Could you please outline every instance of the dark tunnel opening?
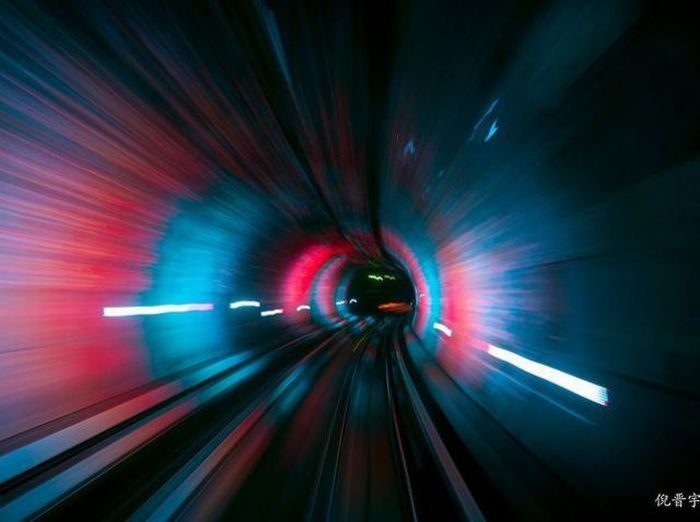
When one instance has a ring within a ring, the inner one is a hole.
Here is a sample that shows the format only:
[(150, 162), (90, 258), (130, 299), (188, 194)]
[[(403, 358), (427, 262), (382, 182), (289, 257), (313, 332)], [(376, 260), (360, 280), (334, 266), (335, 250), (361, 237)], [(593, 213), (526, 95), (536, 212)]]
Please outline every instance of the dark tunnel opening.
[(374, 316), (414, 314), (415, 294), (413, 283), (403, 271), (378, 264), (369, 264), (352, 267), (350, 271), (345, 300), (350, 311), (356, 315), (365, 316)]
[(133, 520), (549, 520), (644, 519), (700, 513), (697, 468), (700, 461), (700, 317), (700, 181), (700, 45), (693, 11), (634, 0), (582, 3), (551, 1), (225, 2), (188, 3), (3, 2), (0, 6), (0, 520), (128, 519)]

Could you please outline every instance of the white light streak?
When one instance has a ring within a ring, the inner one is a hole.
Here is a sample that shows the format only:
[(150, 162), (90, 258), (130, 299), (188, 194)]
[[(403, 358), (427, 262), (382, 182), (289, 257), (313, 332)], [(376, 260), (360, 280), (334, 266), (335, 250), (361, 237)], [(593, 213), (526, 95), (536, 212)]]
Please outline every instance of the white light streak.
[(569, 391), (575, 394), (601, 405), (607, 406), (608, 402), (608, 392), (606, 388), (592, 383), (540, 363), (535, 362), (507, 350), (489, 344), (488, 349), (488, 353), (497, 358), (513, 365), (528, 373), (548, 381)]
[(261, 317), (265, 317), (272, 316), (285, 313), (283, 309), (271, 309), (273, 310), (269, 310), (261, 311), (260, 314)]
[(296, 309), (296, 311), (309, 310), (310, 310), (310, 306), (308, 305), (299, 305)]
[(145, 315), (156, 315), (170, 313), (178, 313), (194, 311), (210, 311), (214, 308), (213, 304), (186, 304), (176, 305), (170, 304), (164, 305), (142, 306), (110, 307), (103, 307), (103, 317), (119, 317)]
[(357, 303), (357, 299), (353, 298), (351, 300), (350, 298), (349, 304)]
[(433, 328), (440, 331), (449, 337), (453, 336), (452, 335), (452, 330), (442, 323), (436, 322), (433, 323)]
[(230, 303), (229, 307), (231, 308), (229, 309), (236, 309), (246, 307), (252, 307), (259, 308), (261, 305), (261, 303), (257, 301), (249, 300), (241, 300), (243, 301), (238, 301)]

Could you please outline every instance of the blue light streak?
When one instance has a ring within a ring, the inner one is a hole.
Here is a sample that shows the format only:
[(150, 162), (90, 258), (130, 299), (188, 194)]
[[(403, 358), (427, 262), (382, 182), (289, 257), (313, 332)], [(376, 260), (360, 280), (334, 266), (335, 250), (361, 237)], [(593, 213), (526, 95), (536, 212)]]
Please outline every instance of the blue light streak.
[(499, 129), (498, 124), (498, 119), (497, 119), (495, 120), (494, 120), (488, 132), (486, 137), (484, 139), (484, 143), (488, 142), (496, 133)]

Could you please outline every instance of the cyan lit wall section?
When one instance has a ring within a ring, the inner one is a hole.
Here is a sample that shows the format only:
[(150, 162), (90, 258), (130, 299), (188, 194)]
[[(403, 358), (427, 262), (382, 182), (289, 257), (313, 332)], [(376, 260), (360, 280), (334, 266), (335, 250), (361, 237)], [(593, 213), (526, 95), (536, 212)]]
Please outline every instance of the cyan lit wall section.
[(13, 2), (0, 6), (0, 519), (265, 520), (552, 520), (652, 519), (700, 513), (700, 379), (700, 43), (691, 10), (627, 0), (600, 3), (540, 2), (292, 2), (257, 0), (163, 5)]

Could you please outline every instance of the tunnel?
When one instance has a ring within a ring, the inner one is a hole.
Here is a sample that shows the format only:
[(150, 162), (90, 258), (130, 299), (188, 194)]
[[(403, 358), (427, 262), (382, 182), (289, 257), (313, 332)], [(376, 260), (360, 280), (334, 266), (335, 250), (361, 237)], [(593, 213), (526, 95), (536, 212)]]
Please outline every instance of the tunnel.
[(384, 318), (393, 314), (411, 314), (414, 308), (415, 294), (413, 283), (404, 271), (393, 267), (374, 264), (354, 265), (348, 271), (345, 289), (345, 298), (340, 300), (353, 313), (358, 316), (376, 316)]
[(364, 1), (40, 2), (6, 1), (0, 7), (0, 521), (19, 520), (446, 520), (647, 520), (700, 514), (700, 276), (700, 41), (692, 8), (641, 1)]

